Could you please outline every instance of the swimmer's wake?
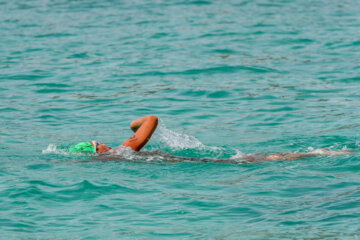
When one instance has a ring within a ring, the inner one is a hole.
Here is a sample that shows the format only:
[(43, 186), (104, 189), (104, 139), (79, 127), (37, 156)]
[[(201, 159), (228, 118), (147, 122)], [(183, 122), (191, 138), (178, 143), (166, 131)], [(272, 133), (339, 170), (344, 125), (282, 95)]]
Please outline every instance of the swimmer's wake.
[[(306, 158), (324, 155), (329, 155), (327, 156), (346, 154), (350, 153), (346, 148), (342, 150), (317, 149), (309, 148), (307, 152), (295, 153), (277, 153), (268, 155), (264, 154), (245, 154), (237, 150), (235, 155), (228, 158), (200, 158), (177, 156), (157, 150), (149, 152), (138, 152), (148, 141), (157, 127), (158, 119), (153, 116), (146, 116), (133, 121), (129, 127), (136, 133), (118, 147), (113, 149), (97, 141), (82, 142), (76, 145), (68, 147), (63, 147), (50, 144), (46, 149), (42, 151), (43, 154), (52, 153), (67, 155), (82, 156), (93, 156), (95, 160), (115, 160), (138, 161), (157, 161), (178, 162), (182, 161), (197, 162), (219, 162), (238, 163), (273, 160), (289, 160)], [(164, 124), (161, 124), (156, 135), (156, 139), (160, 141), (161, 146), (166, 145), (174, 150), (193, 149), (219, 156), (223, 153), (224, 149), (220, 147), (210, 147), (203, 144), (199, 140), (192, 136), (175, 132), (166, 128)]]

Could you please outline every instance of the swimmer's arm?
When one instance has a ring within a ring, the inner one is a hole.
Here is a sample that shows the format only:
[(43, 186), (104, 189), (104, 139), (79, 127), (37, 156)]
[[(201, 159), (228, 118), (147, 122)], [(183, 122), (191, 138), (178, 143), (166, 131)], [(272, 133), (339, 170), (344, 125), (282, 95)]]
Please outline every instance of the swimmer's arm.
[(350, 152), (351, 151), (341, 150), (334, 150), (320, 149), (320, 152), (314, 153), (316, 152), (310, 153), (312, 152), (306, 153), (287, 153), (273, 154), (266, 156), (265, 156), (264, 160), (290, 160), (306, 158), (310, 157), (314, 157), (324, 155), (332, 156), (337, 155), (349, 154)]
[(135, 134), (128, 139), (123, 143), (122, 142), (122, 146), (126, 147), (130, 147), (133, 151), (138, 151), (148, 142), (156, 128), (158, 123), (158, 118), (154, 116), (150, 115), (148, 116), (142, 117), (131, 122), (130, 127), (135, 133)]
[(151, 116), (144, 116), (146, 117), (142, 117), (138, 119), (134, 120), (130, 123), (130, 127), (133, 132), (135, 133), (139, 128), (145, 120), (145, 118), (149, 117)]
[(289, 160), (300, 159), (310, 157), (318, 156), (321, 154), (309, 153), (282, 153), (280, 154), (275, 154), (269, 155), (265, 157), (265, 160)]

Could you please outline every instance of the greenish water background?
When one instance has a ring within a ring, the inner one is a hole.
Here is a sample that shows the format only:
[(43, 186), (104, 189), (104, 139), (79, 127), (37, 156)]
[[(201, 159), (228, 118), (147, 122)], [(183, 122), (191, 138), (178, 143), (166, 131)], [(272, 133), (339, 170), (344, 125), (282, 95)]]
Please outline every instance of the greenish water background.
[[(0, 238), (5, 239), (302, 239), (360, 239), (360, 184), (359, 171), (360, 63), (360, 6), (357, 1), (146, 1), (91, 1), (46, 0), (40, 1), (0, 1)], [(208, 158), (234, 158), (251, 153), (300, 152), (323, 148), (352, 150), (351, 155), (325, 156), (301, 160), (245, 164), (183, 162), (173, 163), (165, 161), (161, 154), (136, 155), (128, 153), (113, 161), (104, 161), (91, 157), (64, 154), (61, 149), (76, 142), (96, 139), (115, 147), (130, 136), (129, 122), (148, 113), (160, 117), (160, 126), (143, 152), (159, 151), (185, 157)]]

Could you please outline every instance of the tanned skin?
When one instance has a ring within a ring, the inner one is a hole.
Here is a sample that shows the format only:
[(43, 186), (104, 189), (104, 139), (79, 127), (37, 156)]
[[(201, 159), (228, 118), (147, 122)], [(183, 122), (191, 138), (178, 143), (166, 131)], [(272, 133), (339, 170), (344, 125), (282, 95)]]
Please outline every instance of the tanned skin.
[(135, 151), (140, 151), (142, 147), (146, 145), (147, 141), (148, 142), (156, 128), (158, 123), (158, 118), (154, 116), (150, 115), (135, 120), (131, 122), (130, 127), (135, 134), (128, 139), (124, 142), (123, 142), (121, 146), (128, 147)]
[[(128, 147), (135, 151), (140, 151), (142, 147), (144, 147), (151, 137), (157, 126), (158, 122), (158, 118), (152, 115), (148, 115), (135, 120), (131, 122), (130, 127), (135, 134), (129, 138), (121, 144), (118, 148)], [(261, 156), (257, 155), (257, 154), (246, 156), (245, 159), (250, 161), (263, 160), (289, 160), (298, 159), (317, 156), (322, 155), (337, 155), (350, 153), (347, 151), (334, 151), (322, 149), (322, 153), (277, 153), (269, 155)], [(116, 152), (115, 149), (111, 150), (112, 149), (104, 144), (99, 143), (96, 149), (96, 153), (109, 153)], [(218, 160), (221, 161), (226, 161), (229, 159)], [(91, 142), (92, 146), (94, 144)]]
[[(158, 118), (154, 116), (150, 115), (148, 116), (142, 117), (131, 122), (130, 127), (134, 133), (134, 135), (129, 138), (120, 145), (119, 148), (124, 147), (128, 147), (132, 149), (134, 151), (140, 151), (142, 147), (144, 147), (151, 137), (157, 126), (158, 122)], [(96, 150), (97, 153), (103, 153), (107, 152), (111, 150), (112, 149), (104, 144), (99, 143)], [(91, 144), (93, 145), (92, 141)]]

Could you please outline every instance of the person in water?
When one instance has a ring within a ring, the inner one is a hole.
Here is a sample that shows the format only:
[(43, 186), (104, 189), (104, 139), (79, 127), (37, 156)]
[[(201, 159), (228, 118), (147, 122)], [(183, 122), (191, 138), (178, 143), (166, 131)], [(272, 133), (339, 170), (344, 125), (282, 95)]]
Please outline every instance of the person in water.
[[(149, 116), (145, 116), (135, 120), (130, 123), (130, 127), (134, 134), (120, 145), (120, 146), (114, 149), (101, 143), (97, 141), (82, 142), (74, 146), (70, 147), (69, 152), (90, 152), (102, 154), (109, 154), (116, 153), (116, 150), (123, 148), (129, 148), (136, 152), (140, 151), (144, 147), (151, 137), (155, 130), (157, 126), (158, 122), (158, 118), (154, 116), (150, 115)], [(253, 154), (244, 156), (243, 160), (247, 161), (266, 160), (288, 160), (299, 159), (308, 157), (312, 157), (322, 155), (334, 155), (345, 154), (349, 151), (334, 151), (323, 149), (318, 150), (320, 151), (305, 153), (278, 153), (267, 155)], [(202, 159), (208, 161), (221, 162), (225, 162), (227, 161), (232, 162), (232, 159)], [(176, 156), (166, 155), (171, 158)], [(198, 160), (194, 158), (193, 160)]]
[(70, 147), (69, 152), (88, 152), (101, 153), (99, 154), (106, 153), (115, 153), (117, 149), (126, 147), (130, 148), (134, 151), (140, 151), (142, 147), (144, 147), (151, 137), (157, 126), (158, 122), (158, 118), (154, 116), (150, 115), (149, 116), (145, 116), (135, 120), (131, 122), (130, 127), (134, 134), (120, 145), (118, 148), (113, 149), (110, 147), (97, 141), (82, 142), (74, 146)]

